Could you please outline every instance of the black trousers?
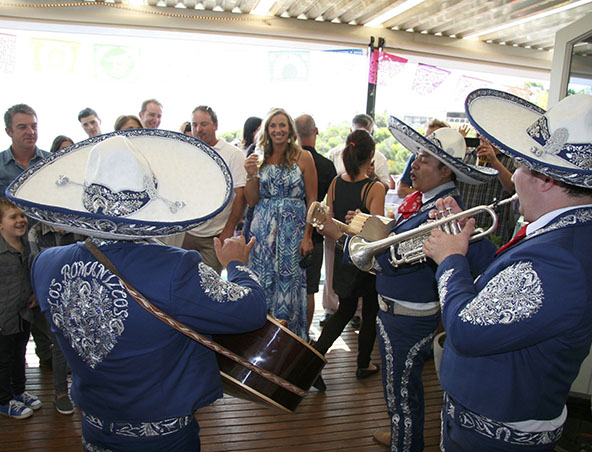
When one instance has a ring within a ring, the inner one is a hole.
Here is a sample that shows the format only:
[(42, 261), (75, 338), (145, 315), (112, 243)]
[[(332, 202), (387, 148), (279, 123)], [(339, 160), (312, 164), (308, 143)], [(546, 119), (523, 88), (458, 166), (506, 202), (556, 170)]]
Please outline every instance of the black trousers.
[(25, 331), (10, 335), (0, 335), (0, 404), (5, 405), (16, 395), (22, 394), (25, 389), (25, 354), (30, 332), (30, 324), (27, 322), (23, 322)]
[[(378, 309), (377, 293), (374, 284), (370, 286), (366, 294), (362, 296), (363, 301), (362, 308), (362, 320), (358, 337), (358, 345), (357, 368), (368, 368), (370, 364), (370, 360), (376, 337), (376, 320)], [(353, 297), (339, 297), (339, 305), (338, 309), (332, 317), (328, 320), (323, 329), (321, 335), (315, 345), (315, 348), (324, 355), (334, 342), (341, 334), (356, 312), (359, 296)]]

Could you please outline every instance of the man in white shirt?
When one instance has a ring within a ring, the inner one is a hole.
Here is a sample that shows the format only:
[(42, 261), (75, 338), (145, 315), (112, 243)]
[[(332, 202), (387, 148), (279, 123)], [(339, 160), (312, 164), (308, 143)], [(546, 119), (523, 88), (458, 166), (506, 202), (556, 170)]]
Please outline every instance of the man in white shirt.
[(193, 249), (199, 251), (205, 263), (216, 270), (220, 274), (223, 268), (218, 260), (214, 249), (213, 238), (218, 236), (222, 243), (226, 239), (233, 236), (236, 227), (242, 216), (246, 206), (244, 191), (246, 180), (246, 173), (244, 167), (245, 155), (241, 150), (223, 140), (216, 137), (216, 133), (218, 126), (218, 119), (216, 114), (209, 106), (197, 106), (192, 113), (192, 135), (204, 142), (216, 150), (228, 166), (232, 175), (234, 192), (230, 203), (217, 215), (196, 228), (186, 232), (183, 244), (183, 249)]

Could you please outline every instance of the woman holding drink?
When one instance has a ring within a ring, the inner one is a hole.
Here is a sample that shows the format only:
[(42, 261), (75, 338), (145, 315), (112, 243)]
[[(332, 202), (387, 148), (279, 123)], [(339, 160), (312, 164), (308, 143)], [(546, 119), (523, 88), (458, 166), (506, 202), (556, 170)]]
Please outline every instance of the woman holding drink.
[(301, 260), (313, 251), (312, 236), (312, 227), (305, 222), (307, 209), (317, 197), (317, 178), (315, 165), (311, 154), (302, 150), (297, 144), (294, 122), (285, 110), (276, 108), (271, 110), (265, 119), (257, 139), (257, 151), (246, 159), (245, 164), (247, 175), (245, 194), (248, 205), (255, 207), (249, 233), (257, 239), (249, 259), (249, 267), (257, 276), (266, 293), (268, 311), (274, 318), (287, 321), (287, 327), (303, 339), (307, 339), (306, 273), (300, 264)]

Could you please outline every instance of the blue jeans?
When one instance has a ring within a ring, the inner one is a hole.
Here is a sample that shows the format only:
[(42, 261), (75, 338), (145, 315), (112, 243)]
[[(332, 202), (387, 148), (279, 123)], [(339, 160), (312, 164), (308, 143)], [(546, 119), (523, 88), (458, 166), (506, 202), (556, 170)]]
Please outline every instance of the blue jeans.
[(423, 431), (424, 427), (424, 398), (423, 385), (421, 377), (425, 359), (429, 356), (434, 335), (439, 323), (440, 313), (422, 317), (405, 316), (379, 310), (377, 322), (377, 333), (383, 368), (382, 376), (384, 393), (391, 425), (391, 452), (418, 452), (424, 449)]

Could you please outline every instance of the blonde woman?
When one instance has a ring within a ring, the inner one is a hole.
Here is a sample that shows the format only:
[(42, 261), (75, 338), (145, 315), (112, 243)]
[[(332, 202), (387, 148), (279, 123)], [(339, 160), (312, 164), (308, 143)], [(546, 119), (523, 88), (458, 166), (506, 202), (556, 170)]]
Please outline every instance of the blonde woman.
[(262, 132), (258, 134), (257, 148), (264, 155), (261, 163), (257, 151), (245, 160), (247, 176), (245, 195), (249, 206), (255, 206), (251, 227), (251, 235), (257, 239), (249, 259), (249, 266), (257, 276), (266, 293), (268, 312), (274, 317), (287, 322), (287, 327), (303, 339), (307, 338), (308, 327), (307, 322), (306, 273), (300, 264), (303, 258), (312, 252), (312, 227), (305, 222), (307, 209), (317, 196), (317, 178), (315, 165), (311, 154), (302, 150), (297, 143), (294, 121), (284, 109), (274, 109), (269, 112), (262, 125)]

